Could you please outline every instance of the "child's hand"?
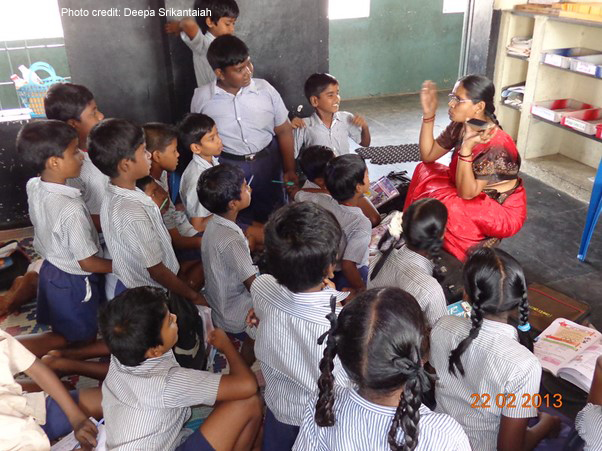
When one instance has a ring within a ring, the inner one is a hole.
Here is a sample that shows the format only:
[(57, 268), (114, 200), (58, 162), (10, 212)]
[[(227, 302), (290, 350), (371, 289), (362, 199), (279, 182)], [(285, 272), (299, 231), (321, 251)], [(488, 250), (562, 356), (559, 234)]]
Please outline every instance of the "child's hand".
[(203, 295), (199, 293), (196, 293), (195, 297), (192, 299), (191, 300), (193, 304), (198, 305), (202, 305), (208, 307), (209, 307), (209, 305), (207, 301)]
[(164, 28), (165, 32), (169, 34), (176, 34), (176, 35), (180, 33), (180, 21), (170, 21), (169, 23), (168, 21)]
[(252, 307), (249, 311), (245, 320), (247, 326), (252, 327), (257, 327), (259, 323), (259, 318), (255, 315), (255, 311)]
[(233, 346), (229, 338), (223, 329), (213, 329), (209, 334), (207, 340), (208, 343), (216, 348), (218, 351), (223, 352), (225, 348), (229, 346)]
[(98, 433), (96, 426), (87, 418), (77, 425), (74, 429), (74, 435), (84, 450), (90, 450), (94, 448), (97, 444), (96, 438)]
[(435, 83), (430, 80), (426, 80), (422, 85), (422, 88), (420, 92), (420, 98), (424, 116), (430, 117), (436, 114), (437, 106), (437, 87)]
[(291, 121), (291, 126), (292, 124), (293, 129), (300, 128), (305, 128), (306, 126), (306, 125), (303, 119), (298, 117), (294, 117)]
[(351, 124), (358, 126), (362, 128), (364, 128), (368, 126), (366, 121), (364, 117), (359, 115), (354, 115), (354, 116), (351, 122), (353, 123)]
[(553, 438), (558, 437), (561, 429), (561, 421), (559, 417), (551, 415), (547, 413), (543, 412), (538, 412), (539, 422), (546, 425), (548, 430), (546, 437)]
[(328, 278), (324, 278), (323, 281), (323, 288), (327, 288), (336, 289), (336, 287), (334, 283)]

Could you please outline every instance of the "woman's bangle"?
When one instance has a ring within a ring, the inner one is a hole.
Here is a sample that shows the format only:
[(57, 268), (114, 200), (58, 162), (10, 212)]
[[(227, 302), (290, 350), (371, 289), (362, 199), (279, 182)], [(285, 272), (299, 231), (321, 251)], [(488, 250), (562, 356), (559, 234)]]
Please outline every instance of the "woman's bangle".
[(434, 115), (428, 118), (425, 118), (423, 114), (422, 118), (422, 122), (425, 123), (433, 122), (435, 119), (436, 115)]
[(472, 163), (474, 161), (472, 157), (467, 157), (460, 155), (458, 155), (458, 159), (462, 161)]

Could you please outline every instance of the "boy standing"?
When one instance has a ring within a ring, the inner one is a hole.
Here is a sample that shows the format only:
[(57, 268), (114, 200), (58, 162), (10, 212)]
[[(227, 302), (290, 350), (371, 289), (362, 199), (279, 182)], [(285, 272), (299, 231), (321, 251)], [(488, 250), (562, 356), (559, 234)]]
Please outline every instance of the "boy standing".
[(196, 0), (193, 7), (197, 10), (210, 10), (210, 16), (196, 16), (195, 19), (187, 18), (180, 21), (171, 21), (166, 24), (165, 29), (166, 33), (180, 34), (181, 39), (191, 50), (193, 54), (193, 61), (195, 74), (198, 87), (215, 81), (215, 74), (207, 59), (207, 49), (216, 37), (228, 34), (234, 34), (235, 24), (239, 14), (239, 9), (235, 0)]
[(53, 333), (40, 334), (41, 342), (28, 346), (38, 357), (50, 350), (63, 347), (68, 343), (93, 341), (96, 337), (98, 304), (103, 300), (100, 274), (110, 273), (112, 268), (111, 261), (99, 257), (101, 250), (97, 232), (79, 190), (65, 184), (68, 179), (78, 177), (82, 166), (83, 156), (78, 149), (78, 140), (75, 130), (64, 122), (53, 120), (29, 122), (23, 126), (17, 138), (17, 148), (26, 163), (30, 163), (40, 176), (28, 180), (27, 189), (30, 219), (34, 227), (34, 248), (45, 259), (39, 273), (37, 305), (37, 321), (51, 326)]
[(223, 142), (224, 149), (219, 160), (240, 167), (248, 180), (254, 175), (254, 194), (250, 209), (242, 214), (241, 222), (249, 224), (254, 220), (265, 224), (270, 213), (285, 203), (283, 184), (274, 182), (282, 181), (284, 169), (284, 181), (297, 182), (295, 169), (292, 127), (288, 119), (288, 112), (278, 92), (265, 80), (252, 78), (253, 68), (247, 47), (244, 42), (235, 36), (227, 35), (215, 39), (208, 49), (207, 58), (217, 77), (216, 83), (207, 84), (196, 89), (191, 104), (191, 111), (208, 115), (214, 119)]
[[(110, 368), (102, 388), (102, 404), (105, 415), (108, 449), (129, 450), (215, 450), (250, 449), (256, 438), (261, 418), (261, 402), (258, 396), (256, 379), (223, 331), (216, 329), (209, 334), (208, 342), (225, 355), (230, 367), (230, 374), (224, 375), (180, 367), (171, 349), (178, 340), (177, 318), (167, 309), (167, 297), (164, 291), (149, 286), (126, 290), (102, 309), (99, 319), (102, 334), (111, 352)], [(201, 404), (217, 406), (199, 428), (182, 442), (180, 432), (191, 413), (190, 407)]]
[(330, 147), (338, 156), (350, 153), (348, 137), (350, 137), (361, 146), (365, 147), (370, 145), (371, 138), (368, 125), (363, 117), (346, 112), (339, 111), (340, 98), (339, 91), (339, 84), (336, 78), (326, 73), (315, 73), (308, 78), (304, 86), (305, 96), (316, 111), (308, 118), (295, 120), (293, 124), (295, 128), (295, 157), (305, 146), (320, 145)]
[[(338, 303), (349, 295), (330, 288), (331, 282), (327, 280), (332, 274), (337, 257), (341, 235), (341, 229), (335, 218), (330, 212), (311, 202), (302, 202), (286, 205), (273, 214), (265, 227), (265, 242), (267, 273), (259, 276), (251, 287), (254, 311), (250, 316), (251, 324), (257, 324), (255, 351), (266, 381), (265, 398), (267, 409), (264, 430), (263, 450), (291, 450), (304, 417), (305, 407), (315, 395), (320, 374), (318, 364), (326, 347), (319, 339), (330, 326), (331, 304), (333, 296)], [(350, 383), (338, 361), (334, 369), (336, 385), (345, 386)]]
[(177, 277), (179, 265), (174, 252), (169, 234), (164, 224), (158, 207), (149, 197), (136, 187), (136, 180), (149, 175), (150, 167), (150, 153), (145, 149), (143, 129), (123, 119), (108, 119), (99, 123), (91, 130), (89, 141), (90, 155), (93, 163), (111, 179), (101, 209), (101, 223), (107, 245), (114, 261), (114, 272), (119, 279), (115, 295), (127, 288), (146, 286), (163, 287), (176, 293), (194, 303), (205, 304), (203, 297)]

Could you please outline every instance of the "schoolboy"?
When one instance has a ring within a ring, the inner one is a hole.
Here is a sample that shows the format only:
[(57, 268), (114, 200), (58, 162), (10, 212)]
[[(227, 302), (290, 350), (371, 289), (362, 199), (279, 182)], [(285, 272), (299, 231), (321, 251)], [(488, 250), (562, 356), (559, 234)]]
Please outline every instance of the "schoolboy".
[(39, 357), (49, 350), (63, 347), (68, 343), (92, 341), (96, 338), (98, 305), (103, 299), (101, 274), (110, 273), (112, 269), (111, 261), (98, 257), (101, 250), (97, 232), (79, 190), (66, 184), (66, 180), (79, 176), (84, 155), (78, 150), (78, 141), (76, 131), (64, 122), (56, 120), (42, 120), (29, 123), (23, 126), (17, 137), (17, 150), (25, 162), (41, 175), (29, 180), (26, 188), (28, 197), (29, 213), (34, 229), (34, 248), (45, 259), (39, 271), (37, 306), (37, 320), (41, 323), (50, 325), (53, 332), (40, 335), (39, 348), (32, 342), (25, 345)]
[(368, 273), (369, 246), (371, 238), (371, 222), (363, 213), (357, 204), (369, 187), (368, 171), (365, 163), (360, 156), (353, 154), (348, 154), (337, 157), (329, 162), (326, 169), (326, 185), (331, 195), (339, 204), (340, 209), (337, 218), (342, 228), (345, 242), (344, 252), (341, 258), (341, 269), (335, 273), (335, 283), (338, 289), (348, 287), (356, 291), (365, 289)]
[(253, 184), (254, 194), (250, 209), (242, 213), (238, 221), (249, 224), (254, 220), (265, 224), (270, 213), (285, 202), (282, 180), (284, 170), (284, 182), (297, 182), (295, 167), (292, 127), (288, 119), (288, 112), (278, 92), (265, 80), (252, 78), (253, 68), (247, 47), (244, 42), (235, 36), (225, 35), (215, 39), (208, 49), (207, 58), (217, 77), (216, 83), (207, 84), (196, 89), (191, 104), (191, 111), (208, 115), (214, 119), (223, 142), (224, 150), (220, 156), (220, 161), (241, 167), (248, 181), (254, 175)]
[(251, 201), (251, 191), (240, 168), (227, 164), (222, 164), (211, 168), (202, 173), (198, 182), (198, 197), (203, 200), (205, 206), (213, 215), (206, 228), (201, 245), (201, 251), (205, 269), (205, 293), (212, 312), (213, 321), (216, 326), (245, 341), (245, 318), (251, 306), (250, 288), (255, 278), (257, 270), (253, 264), (248, 244), (241, 229), (236, 223), (238, 213), (249, 206)]
[(104, 116), (99, 110), (93, 95), (85, 86), (71, 83), (60, 83), (51, 86), (44, 99), (45, 112), (47, 119), (55, 119), (65, 122), (76, 130), (78, 138), (78, 147), (83, 153), (83, 163), (79, 177), (68, 180), (67, 184), (81, 190), (83, 199), (89, 211), (96, 228), (100, 233), (100, 209), (108, 181), (108, 177), (101, 172), (92, 162), (87, 152), (87, 137), (92, 127), (102, 120)]
[[(50, 449), (50, 440), (56, 439), (74, 429), (76, 439), (87, 449), (93, 448), (96, 444), (97, 429), (87, 416), (92, 415), (100, 419), (102, 415), (100, 404), (100, 392), (98, 388), (69, 393), (55, 374), (13, 337), (4, 331), (0, 330), (0, 406), (0, 449), (9, 450), (45, 451)], [(14, 380), (14, 375), (23, 372), (41, 388), (42, 392), (23, 393), (22, 387)]]
[[(250, 449), (256, 438), (261, 419), (261, 402), (257, 394), (257, 383), (255, 377), (222, 330), (212, 330), (207, 341), (226, 356), (230, 369), (229, 375), (224, 375), (180, 367), (171, 349), (178, 340), (177, 318), (167, 309), (167, 294), (162, 290), (150, 286), (125, 290), (102, 310), (99, 319), (101, 330), (111, 352), (110, 368), (102, 387), (102, 404), (105, 415), (108, 449), (131, 450), (179, 450)], [(216, 406), (198, 430), (181, 443), (180, 432), (191, 413), (190, 407), (201, 404)]]
[(166, 24), (165, 29), (166, 33), (179, 34), (183, 42), (191, 49), (193, 56), (193, 62), (197, 85), (201, 86), (215, 81), (215, 74), (207, 59), (207, 49), (216, 37), (228, 34), (234, 34), (235, 24), (239, 14), (239, 9), (235, 0), (196, 0), (193, 7), (199, 11), (210, 11), (210, 15), (202, 16), (196, 16), (195, 19), (187, 18), (180, 21), (171, 21)]
[(164, 287), (195, 303), (204, 303), (203, 297), (185, 284), (177, 275), (179, 265), (173, 250), (172, 243), (157, 206), (152, 200), (136, 187), (136, 180), (150, 174), (150, 155), (145, 146), (143, 129), (126, 120), (118, 119), (104, 119), (91, 130), (89, 138), (89, 149), (92, 162), (111, 179), (101, 209), (101, 223), (106, 242), (114, 263), (114, 272), (119, 279), (115, 295), (127, 288), (142, 286)]
[(208, 221), (211, 217), (211, 213), (203, 205), (197, 194), (197, 183), (201, 174), (206, 170), (219, 164), (217, 157), (221, 154), (223, 147), (216, 125), (212, 118), (203, 114), (191, 113), (184, 117), (179, 126), (179, 139), (184, 152), (192, 152), (192, 159), (182, 174), (180, 185), (180, 196), (185, 207), (188, 218), (195, 229), (201, 232), (205, 230)]
[[(267, 408), (264, 430), (263, 450), (282, 450), (291, 449), (303, 420), (305, 407), (315, 395), (319, 373), (318, 364), (324, 351), (325, 344), (317, 345), (319, 338), (329, 327), (330, 303), (333, 295), (339, 303), (350, 294), (334, 290), (326, 279), (331, 276), (337, 257), (341, 235), (341, 230), (336, 218), (328, 211), (313, 202), (301, 202), (284, 206), (272, 215), (265, 228), (265, 245), (267, 272), (256, 279), (251, 288), (254, 311), (250, 315), (250, 322), (257, 325), (255, 349), (266, 383), (264, 396)], [(350, 383), (338, 361), (334, 371), (337, 385), (345, 386)]]
[(371, 139), (368, 125), (364, 117), (346, 112), (339, 111), (340, 98), (339, 91), (339, 84), (336, 78), (326, 73), (314, 73), (306, 80), (304, 88), (305, 96), (316, 111), (308, 118), (294, 121), (295, 131), (295, 157), (301, 149), (313, 145), (321, 145), (331, 147), (337, 156), (350, 153), (348, 137), (364, 147), (369, 146)]

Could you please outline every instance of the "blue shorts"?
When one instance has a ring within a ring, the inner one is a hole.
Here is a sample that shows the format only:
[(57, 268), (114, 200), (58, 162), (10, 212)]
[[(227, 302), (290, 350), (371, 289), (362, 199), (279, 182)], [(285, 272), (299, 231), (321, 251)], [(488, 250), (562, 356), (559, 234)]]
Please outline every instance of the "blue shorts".
[(112, 297), (116, 297), (128, 288), (118, 279), (115, 287), (114, 296)]
[(200, 429), (196, 429), (182, 444), (177, 447), (175, 451), (215, 451), (215, 450), (201, 433)]
[[(48, 260), (44, 260), (39, 273), (37, 304), (37, 321), (51, 326), (52, 331), (61, 335), (69, 342), (89, 341), (97, 337), (97, 316), (99, 304), (104, 300), (104, 279), (100, 274), (82, 275), (75, 275), (67, 273), (52, 265)], [(91, 296), (84, 302), (87, 294), (88, 289)]]
[[(337, 290), (341, 291), (340, 290), (345, 287), (350, 287), (348, 279), (344, 276), (343, 271), (335, 271), (334, 276), (332, 280), (335, 285)], [(369, 266), (362, 266), (357, 268), (364, 283), (367, 284), (369, 270)]]
[[(198, 262), (202, 260), (200, 247), (197, 249), (174, 249), (175, 254), (179, 262), (192, 261), (198, 260)], [(193, 236), (197, 237), (202, 237), (204, 232), (199, 232)]]
[[(45, 401), (46, 409), (46, 423), (41, 426), (51, 442), (71, 432), (73, 429), (67, 417), (56, 401), (52, 397), (47, 396)], [(78, 393), (75, 389), (69, 392), (69, 393), (76, 404), (78, 403), (79, 399)]]
[(264, 431), (262, 447), (262, 451), (280, 451), (291, 450), (299, 433), (300, 427), (283, 423), (277, 420), (269, 408), (266, 408), (266, 415), (264, 423)]

